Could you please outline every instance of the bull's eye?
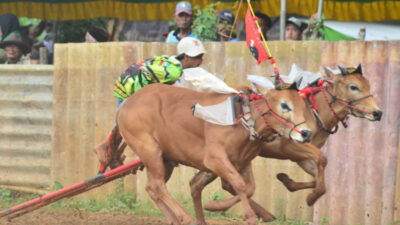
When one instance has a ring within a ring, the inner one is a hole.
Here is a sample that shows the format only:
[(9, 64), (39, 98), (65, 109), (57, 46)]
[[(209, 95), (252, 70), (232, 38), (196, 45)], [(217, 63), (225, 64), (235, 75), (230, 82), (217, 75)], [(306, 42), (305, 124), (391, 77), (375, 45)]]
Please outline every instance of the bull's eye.
[(285, 113), (291, 111), (291, 109), (289, 105), (285, 102), (281, 102), (280, 105), (282, 112)]
[(351, 91), (360, 91), (360, 90), (357, 86), (353, 84), (349, 84), (349, 87)]

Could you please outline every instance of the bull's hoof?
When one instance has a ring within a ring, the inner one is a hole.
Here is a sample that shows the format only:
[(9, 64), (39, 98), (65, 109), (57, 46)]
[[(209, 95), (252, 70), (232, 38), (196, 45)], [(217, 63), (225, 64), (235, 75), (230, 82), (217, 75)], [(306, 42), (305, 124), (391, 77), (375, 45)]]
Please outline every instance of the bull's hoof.
[(305, 201), (307, 201), (307, 205), (309, 206), (313, 206), (313, 205), (316, 201), (318, 199), (314, 193), (312, 193), (307, 196), (307, 200)]
[(278, 175), (277, 173), (277, 179), (281, 181), (289, 191), (293, 192), (296, 191), (292, 186), (293, 181), (287, 174), (283, 173), (279, 173)]
[(113, 169), (118, 167), (122, 165), (123, 165), (123, 161), (124, 161), (126, 157), (123, 153), (119, 158), (120, 159), (113, 159), (110, 163), (110, 168)]
[(256, 217), (252, 217), (252, 218), (247, 219), (244, 221), (246, 225), (257, 225), (258, 223), (257, 218)]
[(277, 219), (276, 218), (274, 215), (273, 215), (267, 212), (262, 214), (257, 214), (258, 216), (262, 222), (271, 222)]

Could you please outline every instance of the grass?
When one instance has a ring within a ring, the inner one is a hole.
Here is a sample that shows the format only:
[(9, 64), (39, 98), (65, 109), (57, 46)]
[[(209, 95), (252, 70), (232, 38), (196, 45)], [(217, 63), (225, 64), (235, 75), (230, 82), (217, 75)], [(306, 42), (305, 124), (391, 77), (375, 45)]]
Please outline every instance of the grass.
[[(77, 210), (91, 212), (112, 212), (124, 214), (132, 214), (140, 216), (157, 217), (162, 217), (163, 215), (159, 209), (155, 207), (151, 201), (139, 201), (134, 194), (126, 193), (123, 189), (123, 179), (120, 179), (115, 189), (105, 200), (85, 199), (79, 199), (69, 198), (60, 200), (45, 207), (50, 210)], [(0, 207), (5, 208), (13, 206), (38, 197), (40, 195), (13, 191), (6, 189), (1, 189), (0, 198)], [(313, 223), (307, 221), (288, 221), (284, 212), (285, 199), (280, 198), (275, 201), (276, 215), (277, 219), (274, 221), (267, 224), (272, 225), (309, 225)], [(191, 216), (196, 217), (191, 197), (187, 198), (178, 193), (173, 193), (172, 195), (178, 202)], [(242, 218), (229, 212), (214, 212), (204, 211), (206, 218), (221, 220), (223, 219), (236, 220), (241, 220)], [(210, 198), (213, 200), (223, 200), (227, 197), (221, 192), (217, 192)], [(319, 218), (318, 223), (320, 225), (329, 225), (330, 218), (326, 217), (324, 218)], [(53, 190), (57, 190), (62, 188), (61, 184), (57, 182), (53, 186)], [(400, 221), (394, 221), (387, 225), (400, 225)]]
[[(163, 215), (159, 209), (150, 201), (139, 201), (134, 194), (126, 193), (123, 189), (123, 179), (120, 179), (115, 189), (105, 200), (87, 199), (80, 199), (70, 198), (62, 199), (51, 204), (45, 207), (49, 210), (75, 210), (91, 212), (112, 212), (124, 214), (132, 214), (140, 216), (157, 217), (162, 217)], [(39, 195), (25, 193), (13, 191), (6, 189), (2, 189), (1, 192), (0, 207), (4, 208), (13, 206), (38, 197)], [(309, 223), (305, 222), (287, 221), (283, 210), (284, 200), (279, 198), (276, 202), (277, 212), (277, 220), (267, 224), (276, 225), (308, 225)], [(229, 212), (214, 212), (204, 211), (205, 217), (218, 220), (242, 220), (242, 216), (235, 215)], [(178, 202), (191, 216), (195, 217), (195, 213), (193, 203), (191, 198), (186, 198), (178, 193), (172, 193), (172, 195)], [(227, 197), (221, 192), (216, 192), (209, 200), (223, 200)], [(64, 187), (59, 182), (55, 182), (52, 189), (57, 190)], [(320, 225), (328, 225), (328, 223), (321, 221)]]
[[(139, 201), (134, 194), (128, 193), (123, 190), (123, 179), (120, 179), (114, 191), (107, 196), (105, 200), (67, 198), (59, 200), (47, 206), (46, 209), (53, 210), (75, 210), (91, 212), (112, 212), (124, 214), (132, 214), (140, 216), (159, 217), (163, 216), (162, 212), (150, 200), (146, 201)], [(9, 189), (1, 189), (0, 200), (0, 207), (5, 208), (13, 206), (35, 198), (40, 197), (40, 195), (26, 193), (8, 190)], [(195, 213), (191, 198), (185, 198), (181, 195), (177, 193), (173, 193), (172, 195), (187, 212), (194, 217)], [(205, 215), (207, 218), (218, 219), (236, 219), (240, 218), (228, 212), (211, 212), (205, 211)], [(63, 188), (62, 183), (54, 182), (52, 190), (57, 190)], [(225, 198), (222, 193), (216, 193), (213, 197), (213, 199), (217, 200)]]

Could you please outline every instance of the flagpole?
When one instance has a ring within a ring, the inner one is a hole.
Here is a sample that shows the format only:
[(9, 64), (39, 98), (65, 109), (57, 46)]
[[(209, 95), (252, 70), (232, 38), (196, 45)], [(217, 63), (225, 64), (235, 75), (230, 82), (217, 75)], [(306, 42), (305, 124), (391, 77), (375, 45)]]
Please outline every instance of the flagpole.
[(229, 42), (232, 36), (233, 31), (237, 20), (240, 9), (242, 5), (243, 0), (240, 0), (239, 6), (236, 12), (236, 14), (233, 25), (232, 26), (231, 30), (228, 40)]
[[(278, 79), (278, 82), (283, 83), (279, 75), (278, 67), (277, 69), (275, 61), (272, 57), (269, 48), (267, 44), (264, 36), (259, 25), (258, 20), (254, 20), (260, 34), (263, 42), (264, 47), (267, 51), (269, 58), (270, 61), (273, 67), (274, 73), (276, 77), (275, 76), (275, 81), (276, 83)], [(248, 6), (250, 9), (251, 13), (254, 19), (255, 15), (254, 12), (250, 3), (250, 0), (247, 0)]]
[(280, 22), (280, 40), (283, 41), (285, 36), (285, 31), (286, 15), (286, 0), (281, 0), (281, 5)]
[(318, 5), (318, 12), (317, 16), (318, 14), (317, 18), (319, 19), (320, 18), (322, 14), (323, 4), (323, 0), (319, 0)]

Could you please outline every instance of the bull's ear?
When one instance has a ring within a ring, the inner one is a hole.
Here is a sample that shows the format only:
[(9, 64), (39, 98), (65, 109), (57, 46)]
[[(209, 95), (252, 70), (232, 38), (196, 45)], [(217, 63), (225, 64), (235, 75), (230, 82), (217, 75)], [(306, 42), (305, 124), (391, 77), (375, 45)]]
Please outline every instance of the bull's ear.
[(357, 73), (361, 75), (362, 75), (362, 69), (361, 64), (359, 64), (355, 71), (352, 73)]
[(338, 66), (339, 70), (340, 70), (342, 75), (349, 75), (349, 73), (347, 69), (345, 68), (340, 67), (342, 66)]
[(298, 90), (298, 85), (297, 81), (293, 83), (287, 88), (290, 89), (298, 91), (299, 89)]
[(324, 67), (324, 69), (325, 73), (328, 78), (329, 79), (333, 79), (335, 76), (335, 74), (331, 71), (332, 70), (327, 67)]
[(300, 79), (296, 80), (295, 85), (296, 83), (296, 90), (300, 90), (301, 82), (302, 84), (303, 77), (300, 77)]

